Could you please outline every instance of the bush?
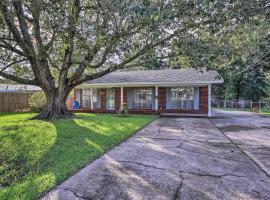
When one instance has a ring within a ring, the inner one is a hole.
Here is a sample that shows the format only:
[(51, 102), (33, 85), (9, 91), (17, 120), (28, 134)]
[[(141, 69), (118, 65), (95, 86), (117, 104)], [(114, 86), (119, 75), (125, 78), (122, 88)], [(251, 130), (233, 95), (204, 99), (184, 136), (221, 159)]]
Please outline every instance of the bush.
[(117, 113), (119, 116), (129, 116), (129, 113), (127, 108), (125, 104), (123, 104)]
[(30, 97), (29, 102), (30, 106), (30, 110), (33, 112), (41, 112), (46, 103), (46, 97), (44, 93), (42, 92), (38, 92), (34, 94)]

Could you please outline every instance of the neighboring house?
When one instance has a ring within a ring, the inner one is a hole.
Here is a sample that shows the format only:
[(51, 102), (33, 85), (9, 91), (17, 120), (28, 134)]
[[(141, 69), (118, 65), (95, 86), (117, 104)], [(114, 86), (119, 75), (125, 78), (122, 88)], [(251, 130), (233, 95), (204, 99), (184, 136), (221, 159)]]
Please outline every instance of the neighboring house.
[(29, 93), (33, 93), (39, 91), (41, 91), (41, 88), (34, 86), (29, 85), (15, 84), (0, 84), (0, 92), (3, 93), (11, 93), (9, 92), (18, 93), (26, 92)]
[(74, 93), (74, 99), (80, 103), (80, 108), (76, 111), (93, 112), (116, 112), (123, 106), (127, 107), (129, 113), (142, 113), (157, 114), (161, 112), (166, 113), (192, 113), (203, 114), (211, 116), (211, 86), (214, 84), (218, 84), (223, 83), (223, 79), (214, 71), (187, 69), (166, 69), (164, 70), (130, 71), (122, 72), (113, 72), (97, 79), (86, 82), (76, 87)]
[(30, 111), (29, 100), (30, 96), (34, 93), (41, 90), (39, 87), (26, 85), (16, 84), (0, 84), (0, 112), (21, 112)]

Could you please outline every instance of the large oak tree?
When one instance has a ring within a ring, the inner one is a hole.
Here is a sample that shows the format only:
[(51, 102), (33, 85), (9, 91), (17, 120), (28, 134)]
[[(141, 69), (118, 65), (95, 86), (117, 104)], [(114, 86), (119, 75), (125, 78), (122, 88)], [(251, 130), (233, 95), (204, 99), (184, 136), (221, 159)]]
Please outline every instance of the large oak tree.
[(142, 64), (141, 56), (150, 51), (157, 51), (160, 58), (169, 56), (170, 52), (166, 47), (171, 40), (185, 33), (192, 33), (197, 28), (201, 26), (218, 29), (220, 24), (233, 22), (237, 19), (236, 10), (241, 8), (241, 1), (216, 1), (158, 0), (0, 0), (0, 76), (20, 83), (34, 85), (41, 87), (47, 98), (47, 103), (43, 110), (36, 118), (43, 119), (71, 118), (72, 114), (67, 109), (65, 102), (72, 89), (85, 81), (97, 78), (116, 70), (128, 68)]

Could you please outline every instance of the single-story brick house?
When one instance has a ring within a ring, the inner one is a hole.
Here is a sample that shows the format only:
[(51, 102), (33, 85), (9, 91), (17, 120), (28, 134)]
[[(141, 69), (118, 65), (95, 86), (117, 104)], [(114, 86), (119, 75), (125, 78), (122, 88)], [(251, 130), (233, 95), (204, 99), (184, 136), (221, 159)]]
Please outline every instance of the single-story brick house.
[(129, 113), (136, 113), (159, 114), (160, 112), (167, 113), (192, 113), (203, 114), (211, 116), (211, 86), (214, 84), (218, 84), (223, 83), (223, 79), (214, 71), (198, 69), (165, 69), (163, 70), (127, 71), (123, 72), (113, 72), (94, 80), (88, 81), (76, 87), (74, 91), (74, 101), (79, 102), (81, 108), (75, 111), (92, 112), (116, 112), (123, 106), (127, 107)]

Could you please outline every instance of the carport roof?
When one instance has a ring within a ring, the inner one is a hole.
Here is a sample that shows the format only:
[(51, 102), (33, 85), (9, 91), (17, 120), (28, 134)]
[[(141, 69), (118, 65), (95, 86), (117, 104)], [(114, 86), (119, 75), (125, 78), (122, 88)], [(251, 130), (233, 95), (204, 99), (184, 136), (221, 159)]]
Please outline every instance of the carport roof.
[(29, 85), (17, 84), (0, 84), (0, 92), (30, 92), (41, 91), (41, 88), (40, 88), (36, 86)]
[(136, 85), (143, 84), (181, 84), (204, 84), (223, 83), (223, 80), (216, 71), (211, 70), (199, 69), (192, 69), (175, 69), (153, 70), (127, 71), (119, 72), (113, 72), (96, 79), (85, 82), (84, 84), (97, 85), (107, 85), (111, 84), (118, 85), (124, 85), (129, 84), (127, 85), (138, 84)]

